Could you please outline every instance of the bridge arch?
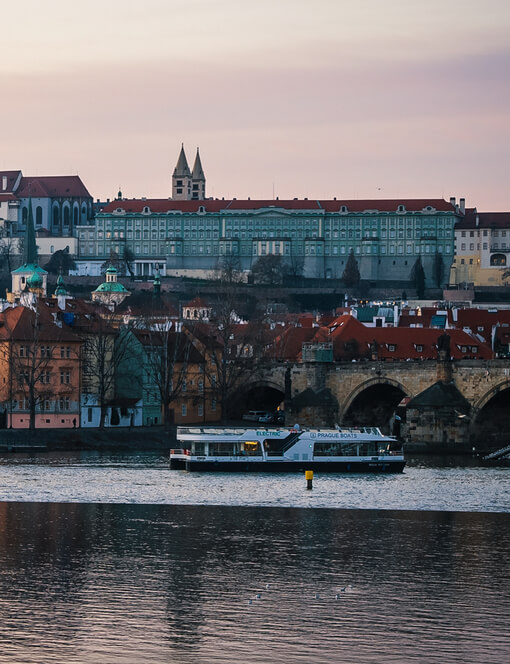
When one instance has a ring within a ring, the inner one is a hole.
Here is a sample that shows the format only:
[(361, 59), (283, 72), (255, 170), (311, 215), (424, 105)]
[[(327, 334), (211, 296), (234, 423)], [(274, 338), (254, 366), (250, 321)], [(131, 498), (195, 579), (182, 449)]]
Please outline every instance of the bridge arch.
[(340, 424), (363, 425), (370, 424), (383, 427), (388, 427), (393, 414), (401, 400), (409, 394), (407, 388), (398, 381), (384, 376), (376, 376), (360, 383), (348, 396), (342, 405), (340, 417)]
[(470, 435), (474, 441), (482, 441), (486, 444), (492, 442), (506, 441), (510, 435), (510, 422), (507, 414), (510, 407), (510, 379), (506, 379), (496, 384), (485, 393), (473, 404), (470, 425)]
[(260, 379), (242, 386), (232, 398), (229, 407), (229, 416), (233, 419), (241, 419), (243, 414), (250, 410), (256, 410), (274, 412), (280, 406), (284, 399), (284, 395), (285, 387), (275, 380), (267, 379)]
[(473, 405), (473, 414), (476, 416), (496, 395), (510, 388), (510, 379), (505, 379), (491, 388), (476, 401)]

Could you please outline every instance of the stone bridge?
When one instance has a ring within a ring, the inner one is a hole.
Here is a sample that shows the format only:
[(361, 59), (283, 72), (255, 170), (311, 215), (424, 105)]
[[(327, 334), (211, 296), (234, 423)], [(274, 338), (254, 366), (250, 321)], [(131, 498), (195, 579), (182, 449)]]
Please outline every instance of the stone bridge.
[[(370, 400), (370, 394), (380, 397), (389, 409), (388, 420), (403, 397), (414, 398), (439, 381), (454, 385), (471, 407), (465, 416), (464, 426), (471, 432), (482, 409), (504, 390), (510, 389), (510, 361), (505, 359), (487, 361), (475, 360), (444, 361), (438, 360), (398, 362), (368, 361), (345, 363), (327, 363), (313, 362), (276, 364), (266, 370), (258, 385), (273, 389), (284, 395), (287, 413), (298, 415), (300, 423), (310, 426), (330, 426), (335, 423), (341, 424), (348, 421), (348, 414), (360, 397)], [(393, 395), (389, 402), (383, 398), (389, 394)]]

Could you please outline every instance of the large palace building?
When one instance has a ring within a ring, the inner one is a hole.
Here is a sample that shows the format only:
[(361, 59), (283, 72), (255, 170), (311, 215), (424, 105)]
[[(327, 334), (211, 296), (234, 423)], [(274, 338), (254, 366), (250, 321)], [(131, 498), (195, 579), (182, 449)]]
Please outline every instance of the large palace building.
[(281, 255), (294, 273), (310, 278), (341, 278), (351, 249), (357, 259), (362, 279), (379, 284), (407, 282), (416, 259), (421, 256), (427, 285), (434, 286), (438, 255), (444, 268), (443, 284), (447, 282), (454, 253), (454, 226), (464, 213), (464, 201), (435, 199), (359, 200), (269, 200), (205, 199), (205, 177), (198, 150), (193, 169), (189, 168), (183, 146), (172, 179), (172, 199), (124, 199), (121, 194), (96, 215), (95, 223), (78, 229), (80, 271), (95, 274), (113, 251), (123, 257), (126, 246), (135, 257), (134, 268), (137, 275), (150, 276), (157, 270), (170, 276), (208, 277), (225, 256), (233, 256), (242, 270), (249, 271), (259, 257), (271, 254)]
[(329, 200), (325, 201), (293, 200), (226, 200), (176, 201), (167, 199), (135, 200), (115, 200), (96, 216), (96, 225), (79, 228), (80, 259), (104, 262), (112, 250), (122, 257), (127, 246), (135, 256), (136, 273), (150, 276), (156, 268), (169, 275), (205, 276), (217, 267), (220, 259), (227, 255), (235, 256), (242, 270), (249, 270), (259, 257), (271, 254), (281, 255), (295, 270), (310, 278), (341, 278), (349, 252), (354, 251), (363, 279), (380, 282), (407, 281), (417, 257), (421, 256), (426, 276), (431, 280), (436, 253), (442, 256), (446, 281), (454, 252), (454, 226), (459, 217), (458, 206), (440, 199), (412, 200)]

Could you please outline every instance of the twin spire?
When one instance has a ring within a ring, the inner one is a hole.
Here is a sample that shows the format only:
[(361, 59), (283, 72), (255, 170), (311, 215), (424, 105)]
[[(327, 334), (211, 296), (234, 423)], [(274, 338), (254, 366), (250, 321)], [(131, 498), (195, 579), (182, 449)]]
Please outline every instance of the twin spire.
[(206, 180), (202, 165), (198, 147), (192, 172), (189, 167), (184, 149), (184, 145), (182, 143), (180, 154), (172, 176), (172, 198), (175, 200), (205, 200), (205, 188)]

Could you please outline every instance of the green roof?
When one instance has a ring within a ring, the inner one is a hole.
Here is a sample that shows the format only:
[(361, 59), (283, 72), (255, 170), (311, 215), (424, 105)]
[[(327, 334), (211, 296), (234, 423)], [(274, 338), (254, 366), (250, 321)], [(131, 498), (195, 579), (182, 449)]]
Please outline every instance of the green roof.
[(47, 274), (47, 271), (42, 268), (38, 265), (33, 263), (27, 263), (29, 264), (24, 264), (11, 272), (14, 273), (25, 273), (29, 272), (32, 273), (36, 272), (40, 274)]
[(103, 292), (107, 293), (109, 292), (126, 293), (130, 293), (121, 283), (115, 282), (104, 282), (97, 287), (94, 292)]
[(43, 282), (41, 275), (36, 271), (34, 271), (27, 279), (27, 284), (29, 287), (33, 287), (37, 288), (41, 286)]

